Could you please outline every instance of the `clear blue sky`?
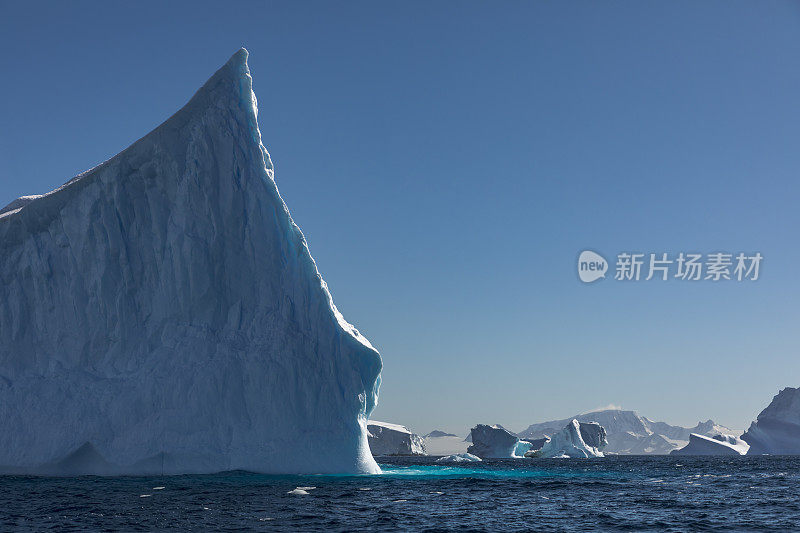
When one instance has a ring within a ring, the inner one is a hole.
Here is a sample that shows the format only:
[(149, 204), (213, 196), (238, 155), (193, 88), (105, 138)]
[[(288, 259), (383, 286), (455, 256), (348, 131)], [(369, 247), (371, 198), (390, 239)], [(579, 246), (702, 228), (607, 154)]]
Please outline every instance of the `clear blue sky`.
[[(532, 423), (615, 403), (658, 420), (689, 425), (708, 418), (742, 429), (782, 386), (799, 386), (800, 209), (800, 5), (796, 2), (636, 2), (378, 2), (294, 3), (230, 2), (228, 8), (205, 2), (0, 2), (0, 205), (24, 194), (42, 193), (119, 152), (176, 111), (241, 45), (249, 49), (263, 139), (275, 162), (277, 182), (344, 314), (381, 350), (385, 364), (377, 418), (405, 424), (422, 433), (437, 428), (463, 433), (476, 422), (498, 422), (517, 431)], [(576, 277), (576, 255), (587, 247), (601, 252), (760, 251), (764, 257), (760, 280), (752, 283), (602, 282), (583, 286)]]

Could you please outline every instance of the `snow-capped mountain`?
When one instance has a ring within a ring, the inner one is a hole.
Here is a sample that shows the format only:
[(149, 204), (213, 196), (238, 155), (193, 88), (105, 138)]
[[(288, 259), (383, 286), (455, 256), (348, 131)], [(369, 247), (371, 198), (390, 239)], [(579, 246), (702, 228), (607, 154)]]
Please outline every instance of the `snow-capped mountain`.
[(626, 454), (668, 454), (674, 449), (678, 449), (687, 445), (691, 433), (712, 436), (718, 434), (734, 434), (733, 430), (716, 424), (711, 420), (700, 422), (693, 429), (670, 425), (663, 422), (655, 422), (632, 411), (608, 409), (578, 415), (565, 419), (534, 424), (518, 434), (521, 438), (530, 439), (552, 436), (562, 430), (573, 418), (581, 422), (597, 422), (606, 430), (608, 446), (603, 450), (607, 453)]
[(470, 442), (465, 441), (465, 439), (457, 435), (438, 430), (434, 430), (423, 437), (426, 452), (430, 455), (439, 455), (444, 456), (465, 454)]
[(115, 157), (46, 194), (16, 199), (0, 213), (0, 454), (0, 471), (75, 473), (158, 473), (211, 472), (234, 469), (289, 473), (378, 472), (367, 445), (366, 420), (376, 403), (382, 362), (377, 351), (338, 311), (299, 230), (277, 190), (270, 156), (262, 144), (246, 50), (239, 50), (175, 115)]
[(457, 435), (439, 430), (435, 430), (423, 436), (423, 438), (432, 438), (453, 437), (457, 437)]

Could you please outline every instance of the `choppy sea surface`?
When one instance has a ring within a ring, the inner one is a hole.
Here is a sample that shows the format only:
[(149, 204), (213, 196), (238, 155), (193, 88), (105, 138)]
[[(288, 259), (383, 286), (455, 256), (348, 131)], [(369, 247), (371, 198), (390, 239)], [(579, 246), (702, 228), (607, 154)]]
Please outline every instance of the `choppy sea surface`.
[(663, 531), (730, 530), (789, 531), (800, 529), (800, 457), (621, 457), (588, 460), (568, 459), (491, 460), (480, 463), (442, 465), (431, 458), (380, 458), (383, 476), (273, 476), (236, 472), (199, 476), (50, 478), (0, 475), (0, 529), (105, 530), (260, 530), (281, 531), (426, 530)]

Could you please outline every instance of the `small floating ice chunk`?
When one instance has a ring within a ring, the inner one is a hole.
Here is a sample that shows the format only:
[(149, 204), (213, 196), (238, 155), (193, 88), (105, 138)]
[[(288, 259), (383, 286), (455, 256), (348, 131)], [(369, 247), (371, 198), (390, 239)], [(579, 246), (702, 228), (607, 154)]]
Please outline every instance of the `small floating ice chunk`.
[(307, 491), (312, 490), (318, 488), (314, 486), (300, 486), (296, 488), (299, 490), (303, 490)]
[(145, 498), (153, 496), (150, 494), (142, 494), (138, 497), (143, 498)]
[(475, 455), (468, 453), (464, 453), (462, 454), (457, 454), (445, 456), (440, 458), (435, 461), (437, 462), (480, 462), (483, 460), (481, 458)]
[(443, 492), (439, 491), (431, 491), (430, 494), (440, 495), (444, 494)]
[(152, 491), (153, 490), (163, 490), (166, 488), (163, 486), (156, 486), (158, 487), (153, 487)]
[(398, 500), (393, 500), (393, 503), (401, 503), (409, 501), (406, 499), (396, 499)]
[(287, 494), (296, 495), (309, 495), (309, 492), (303, 489), (299, 488), (295, 488), (287, 493)]
[(368, 491), (372, 490), (371, 488), (367, 487), (360, 487), (362, 488), (358, 488), (358, 490), (363, 491)]

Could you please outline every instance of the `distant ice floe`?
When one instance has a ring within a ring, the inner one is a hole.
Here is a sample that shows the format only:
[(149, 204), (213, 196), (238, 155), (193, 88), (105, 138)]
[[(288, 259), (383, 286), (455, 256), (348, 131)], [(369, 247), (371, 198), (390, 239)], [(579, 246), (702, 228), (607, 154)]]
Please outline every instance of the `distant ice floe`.
[(297, 495), (309, 495), (309, 491), (317, 488), (313, 486), (305, 486), (303, 487), (297, 487), (291, 491), (290, 491), (286, 494)]
[(450, 462), (460, 463), (463, 462), (480, 462), (483, 460), (481, 458), (475, 455), (468, 453), (461, 454), (457, 454), (445, 456), (440, 458), (435, 461), (439, 463)]

